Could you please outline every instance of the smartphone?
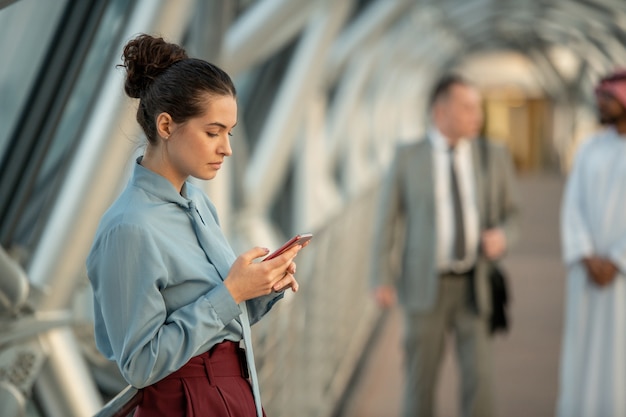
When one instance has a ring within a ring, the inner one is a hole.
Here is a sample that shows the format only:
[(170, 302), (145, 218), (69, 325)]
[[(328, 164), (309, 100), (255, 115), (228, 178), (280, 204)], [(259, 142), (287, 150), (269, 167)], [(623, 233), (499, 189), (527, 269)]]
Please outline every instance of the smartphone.
[(263, 261), (266, 261), (274, 258), (280, 255), (292, 247), (296, 245), (301, 245), (308, 241), (312, 239), (313, 235), (310, 233), (304, 233), (296, 235), (290, 239), (278, 249), (266, 257)]

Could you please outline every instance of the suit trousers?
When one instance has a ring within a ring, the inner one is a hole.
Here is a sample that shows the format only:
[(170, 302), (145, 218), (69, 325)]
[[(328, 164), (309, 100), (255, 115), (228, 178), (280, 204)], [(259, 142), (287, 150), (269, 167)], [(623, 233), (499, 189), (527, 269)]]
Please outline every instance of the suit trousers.
[(470, 276), (441, 276), (439, 284), (438, 298), (432, 310), (424, 312), (405, 312), (404, 346), (405, 354), (406, 383), (404, 405), (404, 417), (431, 417), (435, 415), (434, 406), (438, 377), (444, 351), (447, 332), (453, 332), (456, 343), (456, 353), (460, 370), (461, 381), (460, 398), (460, 417), (489, 417), (493, 416), (492, 395), (492, 366), (491, 341), (486, 317), (478, 315), (471, 306), (470, 297)]
[(134, 417), (198, 417), (202, 416), (221, 417), (256, 417), (256, 409), (251, 387), (247, 377), (247, 367), (244, 350), (239, 347), (239, 343), (226, 341), (217, 345), (207, 352), (193, 358), (180, 369), (154, 384), (143, 389), (143, 398), (135, 412)]

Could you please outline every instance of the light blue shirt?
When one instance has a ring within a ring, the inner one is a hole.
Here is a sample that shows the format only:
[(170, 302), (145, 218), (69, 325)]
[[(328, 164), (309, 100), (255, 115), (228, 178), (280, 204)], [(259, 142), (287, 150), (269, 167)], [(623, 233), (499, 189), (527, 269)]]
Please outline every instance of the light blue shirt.
[[(167, 179), (141, 166), (138, 159), (131, 179), (125, 190), (103, 216), (87, 261), (87, 270), (94, 292), (95, 331), (96, 345), (106, 358), (116, 361), (123, 376), (131, 385), (140, 388), (153, 384), (181, 367), (191, 358), (207, 351), (215, 345), (225, 340), (237, 342), (242, 339), (242, 328), (238, 318), (242, 312), (223, 283), (236, 256), (220, 230), (215, 207), (201, 190), (186, 181), (180, 193)], [(277, 293), (247, 301), (248, 314), (251, 323), (257, 322), (284, 294)]]

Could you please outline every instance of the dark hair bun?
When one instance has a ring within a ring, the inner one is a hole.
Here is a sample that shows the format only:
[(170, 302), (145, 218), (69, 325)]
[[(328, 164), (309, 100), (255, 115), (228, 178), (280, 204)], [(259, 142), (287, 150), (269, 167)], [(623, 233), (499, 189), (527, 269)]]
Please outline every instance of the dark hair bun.
[(142, 94), (152, 82), (157, 77), (168, 68), (175, 63), (188, 57), (184, 49), (178, 45), (166, 42), (163, 38), (142, 34), (127, 43), (122, 54), (123, 65), (126, 69), (127, 73), (125, 84), (125, 91), (127, 95), (133, 98), (140, 98)]

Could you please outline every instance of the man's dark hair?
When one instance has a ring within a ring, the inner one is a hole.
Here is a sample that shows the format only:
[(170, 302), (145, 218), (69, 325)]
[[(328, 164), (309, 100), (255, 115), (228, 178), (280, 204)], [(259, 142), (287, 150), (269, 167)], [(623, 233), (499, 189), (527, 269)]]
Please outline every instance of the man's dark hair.
[(441, 77), (432, 90), (429, 101), (429, 108), (432, 108), (436, 101), (448, 95), (450, 91), (452, 86), (457, 85), (472, 85), (467, 79), (460, 75), (451, 73), (453, 74), (447, 74)]

